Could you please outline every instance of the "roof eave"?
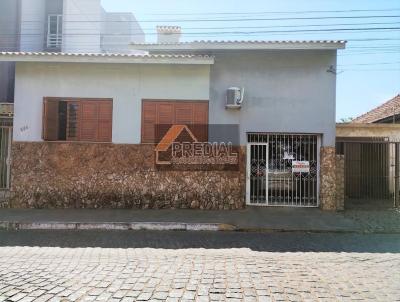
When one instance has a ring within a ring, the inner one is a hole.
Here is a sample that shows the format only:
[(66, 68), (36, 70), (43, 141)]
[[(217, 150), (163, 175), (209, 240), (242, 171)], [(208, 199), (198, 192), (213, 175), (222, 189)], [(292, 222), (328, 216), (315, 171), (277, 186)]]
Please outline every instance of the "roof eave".
[(71, 63), (97, 63), (108, 64), (112, 63), (117, 64), (164, 64), (197, 65), (210, 65), (214, 64), (214, 57), (204, 57), (182, 58), (176, 57), (170, 58), (134, 57), (115, 57), (93, 56), (64, 56), (42, 55), (34, 55), (0, 54), (0, 61), (11, 62), (28, 62)]
[(387, 124), (369, 123), (363, 123), (360, 122), (356, 123), (338, 123), (336, 124), (336, 128), (387, 128), (400, 129), (400, 124)]
[(263, 43), (209, 43), (205, 42), (193, 43), (161, 44), (138, 44), (132, 43), (130, 48), (137, 50), (160, 51), (194, 51), (231, 50), (330, 50), (345, 49), (346, 44), (343, 40), (338, 42), (325, 42), (315, 43), (295, 42), (281, 43), (277, 42)]

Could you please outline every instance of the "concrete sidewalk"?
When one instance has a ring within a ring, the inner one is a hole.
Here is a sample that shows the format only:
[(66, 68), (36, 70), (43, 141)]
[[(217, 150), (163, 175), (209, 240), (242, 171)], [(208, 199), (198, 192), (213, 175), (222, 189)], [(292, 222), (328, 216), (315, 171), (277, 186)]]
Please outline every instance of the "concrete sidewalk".
[(187, 230), (210, 231), (259, 231), (270, 232), (274, 231), (301, 232), (363, 232), (361, 225), (355, 220), (344, 217), (341, 213), (327, 212), (312, 208), (277, 208), (249, 207), (243, 210), (229, 211), (207, 211), (174, 209), (176, 210), (114, 210), (98, 209), (94, 210), (84, 209), (60, 209), (48, 210), (26, 209), (0, 209), (0, 228), (13, 229), (56, 229), (63, 230), (68, 229), (87, 230), (91, 229), (118, 230)]

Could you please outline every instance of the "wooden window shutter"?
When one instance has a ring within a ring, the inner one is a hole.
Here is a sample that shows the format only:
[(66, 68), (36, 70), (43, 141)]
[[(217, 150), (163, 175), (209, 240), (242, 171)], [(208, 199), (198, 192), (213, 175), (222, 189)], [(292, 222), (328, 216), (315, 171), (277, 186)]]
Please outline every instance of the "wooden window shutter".
[(176, 124), (187, 125), (199, 140), (204, 142), (208, 140), (208, 103), (206, 102), (165, 101), (154, 101), (144, 100), (142, 104), (142, 143), (155, 143), (165, 134), (170, 127), (170, 125)]
[(194, 120), (193, 118), (195, 136), (197, 137), (199, 141), (203, 142), (207, 142), (208, 140), (208, 103), (204, 102), (202, 103), (198, 102), (200, 103), (194, 103), (193, 106), (193, 112)]
[(174, 123), (175, 119), (175, 113), (174, 104), (170, 102), (160, 102), (158, 103), (157, 104), (157, 123), (155, 126), (156, 133), (155, 140), (158, 143), (167, 132)]
[(157, 104), (156, 102), (144, 101), (142, 105), (142, 143), (153, 143), (155, 140), (156, 135), (155, 132), (155, 126), (157, 122)]
[(98, 136), (97, 140), (101, 142), (111, 142), (112, 140), (112, 102), (110, 101), (99, 101), (98, 104)]
[(176, 102), (175, 107), (175, 115), (176, 117), (175, 122), (176, 124), (189, 125), (193, 124), (193, 104), (189, 102), (181, 102), (183, 103)]
[(98, 106), (97, 102), (93, 101), (80, 101), (80, 124), (79, 122), (80, 130), (80, 137), (79, 135), (81, 141), (97, 141), (98, 133)]
[(57, 100), (49, 100), (45, 99), (44, 101), (43, 124), (43, 139), (49, 141), (54, 141), (58, 140), (59, 134), (58, 136), (59, 112), (59, 101)]

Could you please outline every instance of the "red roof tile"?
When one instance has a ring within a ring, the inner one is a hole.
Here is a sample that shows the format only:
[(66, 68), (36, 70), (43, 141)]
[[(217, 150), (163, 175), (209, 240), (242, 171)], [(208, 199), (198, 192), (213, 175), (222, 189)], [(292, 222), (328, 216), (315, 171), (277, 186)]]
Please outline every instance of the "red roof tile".
[(390, 117), (394, 115), (399, 115), (400, 113), (400, 94), (397, 95), (397, 96), (379, 106), (364, 114), (356, 118), (351, 122), (354, 123), (373, 123), (386, 118)]

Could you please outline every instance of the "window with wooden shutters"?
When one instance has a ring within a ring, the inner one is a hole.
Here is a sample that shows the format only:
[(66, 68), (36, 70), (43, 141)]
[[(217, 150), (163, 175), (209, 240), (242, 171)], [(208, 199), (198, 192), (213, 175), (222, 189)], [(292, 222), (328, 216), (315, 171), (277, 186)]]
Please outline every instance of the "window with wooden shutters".
[(67, 99), (52, 98), (44, 100), (43, 129), (43, 136), (44, 140), (55, 141), (76, 141), (99, 142), (111, 142), (112, 138), (112, 100), (78, 99)]
[(142, 143), (153, 143), (159, 141), (162, 136), (167, 132), (170, 125), (177, 124), (187, 125), (192, 131), (199, 141), (208, 141), (208, 101), (172, 101), (150, 100), (143, 100), (142, 107)]
[(50, 100), (45, 100), (44, 103), (44, 117), (43, 130), (44, 128), (43, 134), (43, 138), (46, 140), (51, 140), (53, 141), (58, 140), (59, 134), (59, 103), (58, 101)]

